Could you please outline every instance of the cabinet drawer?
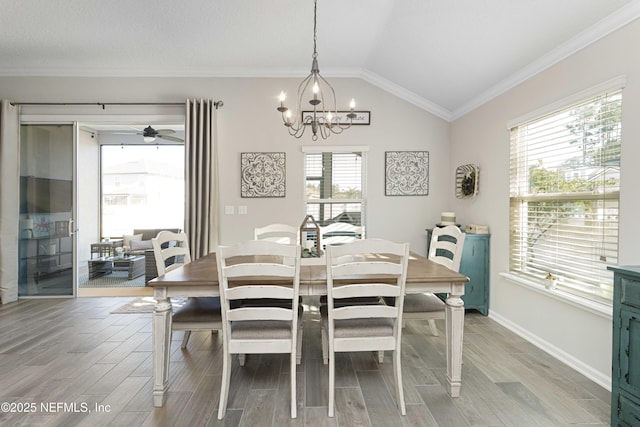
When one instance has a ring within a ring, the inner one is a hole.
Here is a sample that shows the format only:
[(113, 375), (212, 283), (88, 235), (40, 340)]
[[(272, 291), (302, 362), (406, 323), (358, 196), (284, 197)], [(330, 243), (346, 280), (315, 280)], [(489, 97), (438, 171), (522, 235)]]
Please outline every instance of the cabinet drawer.
[(619, 395), (619, 415), (618, 419), (619, 421), (618, 425), (625, 426), (640, 426), (640, 405), (632, 400), (628, 399), (623, 395)]
[(640, 309), (640, 281), (631, 279), (625, 277), (621, 277), (621, 303), (627, 305), (635, 307)]

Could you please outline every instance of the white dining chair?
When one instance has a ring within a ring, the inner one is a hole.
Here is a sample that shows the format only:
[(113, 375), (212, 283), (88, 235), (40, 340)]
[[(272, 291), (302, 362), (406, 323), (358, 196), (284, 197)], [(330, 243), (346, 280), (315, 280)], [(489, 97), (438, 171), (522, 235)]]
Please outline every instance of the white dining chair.
[[(188, 299), (182, 306), (174, 307), (172, 315), (172, 331), (177, 330), (184, 332), (181, 348), (185, 349), (192, 331), (216, 331), (222, 329), (222, 322), (220, 302), (219, 297), (196, 297)], [(151, 239), (157, 270), (159, 276), (183, 266), (191, 262), (190, 251), (188, 245), (188, 239), (185, 233), (176, 233), (169, 231), (160, 231), (156, 237)]]
[[(298, 332), (301, 320), (299, 301), (300, 262), (301, 250), (299, 245), (285, 245), (273, 242), (258, 240), (251, 240), (231, 246), (220, 246), (216, 253), (223, 319), (223, 364), (218, 419), (223, 419), (225, 415), (231, 378), (231, 355), (238, 354), (290, 353), (291, 417), (296, 419), (296, 370), (299, 339)], [(275, 306), (271, 304), (234, 305), (234, 301), (242, 301), (248, 299), (255, 301), (260, 299), (281, 300), (282, 304)]]
[[(457, 272), (459, 271), (465, 237), (465, 234), (456, 226), (450, 226), (440, 227), (433, 229), (427, 258)], [(434, 336), (439, 336), (436, 325), (435, 320), (440, 319), (445, 319), (445, 312), (446, 304), (438, 297), (432, 293), (424, 293), (422, 294), (413, 294), (405, 296), (404, 309), (404, 320), (412, 319), (427, 320), (431, 331)]]
[(298, 240), (298, 230), (296, 227), (285, 224), (276, 223), (254, 228), (254, 240), (265, 240), (285, 244), (296, 244)]
[[(327, 285), (327, 304), (320, 308), (323, 357), (329, 363), (329, 388), (328, 411), (329, 418), (334, 416), (335, 396), (335, 352), (374, 351), (393, 351), (393, 367), (396, 389), (396, 403), (402, 415), (406, 414), (402, 382), (401, 355), (402, 316), (409, 251), (409, 243), (402, 244), (380, 239), (364, 239), (338, 246), (327, 246), (326, 255)], [(394, 305), (380, 304), (358, 304), (357, 299), (362, 298), (366, 300), (374, 296), (394, 298)]]

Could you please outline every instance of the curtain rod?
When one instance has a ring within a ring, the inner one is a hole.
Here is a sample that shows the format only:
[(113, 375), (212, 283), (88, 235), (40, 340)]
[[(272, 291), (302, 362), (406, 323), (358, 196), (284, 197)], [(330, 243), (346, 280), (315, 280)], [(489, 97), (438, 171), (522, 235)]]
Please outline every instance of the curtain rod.
[[(104, 110), (106, 106), (182, 106), (186, 104), (183, 102), (126, 102), (106, 103), (98, 102), (94, 103), (80, 102), (9, 102), (13, 106), (20, 106), (24, 105), (29, 106), (58, 106), (56, 105), (65, 106), (99, 106)], [(224, 104), (222, 100), (213, 102), (216, 109), (223, 106)]]

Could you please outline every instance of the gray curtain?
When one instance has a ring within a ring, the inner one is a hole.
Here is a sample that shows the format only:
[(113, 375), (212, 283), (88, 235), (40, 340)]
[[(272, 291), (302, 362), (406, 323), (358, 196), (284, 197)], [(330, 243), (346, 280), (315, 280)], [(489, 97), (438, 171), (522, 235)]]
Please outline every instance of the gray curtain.
[(216, 142), (216, 118), (217, 112), (214, 101), (210, 100), (186, 100), (185, 136), (185, 197), (186, 201), (185, 220), (185, 231), (188, 235), (191, 254), (193, 260), (214, 251), (218, 245), (219, 229), (218, 165)]
[(10, 101), (2, 100), (0, 107), (0, 298), (2, 305), (18, 300), (18, 239), (19, 215), (19, 107), (10, 105)]

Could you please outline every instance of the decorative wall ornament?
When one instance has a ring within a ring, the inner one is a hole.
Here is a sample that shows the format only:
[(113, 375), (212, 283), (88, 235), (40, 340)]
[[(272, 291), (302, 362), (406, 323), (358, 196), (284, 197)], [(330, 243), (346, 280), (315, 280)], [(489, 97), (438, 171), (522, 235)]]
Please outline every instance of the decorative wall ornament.
[(456, 170), (456, 197), (459, 199), (474, 197), (478, 194), (479, 184), (479, 169), (477, 165), (473, 164), (460, 165)]
[(429, 151), (389, 151), (385, 153), (385, 196), (415, 196), (428, 195), (429, 191)]
[(241, 153), (241, 197), (249, 198), (285, 197), (286, 189), (286, 154), (283, 152), (250, 152), (246, 153)]

